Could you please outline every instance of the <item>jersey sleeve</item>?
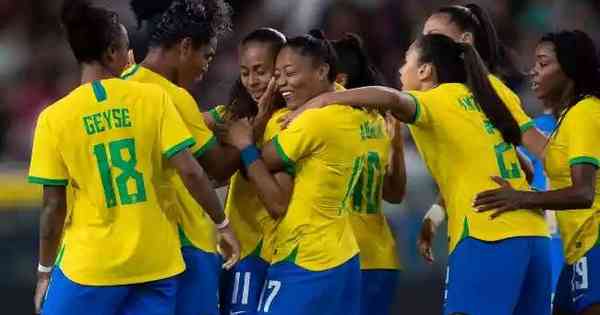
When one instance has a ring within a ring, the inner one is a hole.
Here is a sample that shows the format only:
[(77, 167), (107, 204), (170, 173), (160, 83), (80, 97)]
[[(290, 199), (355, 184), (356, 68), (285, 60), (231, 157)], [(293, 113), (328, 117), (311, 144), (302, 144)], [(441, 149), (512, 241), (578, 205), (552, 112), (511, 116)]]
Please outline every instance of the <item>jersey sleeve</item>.
[(324, 136), (327, 131), (320, 122), (322, 120), (318, 109), (316, 110), (308, 110), (298, 117), (295, 121), (291, 123), (287, 129), (283, 130), (273, 138), (272, 142), (276, 149), (278, 155), (284, 163), (286, 172), (291, 175), (295, 175), (296, 166), (297, 162), (306, 157), (318, 151), (324, 143)]
[(428, 92), (414, 91), (409, 91), (405, 93), (410, 96), (414, 101), (416, 105), (415, 113), (413, 117), (409, 123), (417, 127), (427, 127), (433, 123), (432, 111), (430, 110), (431, 102), (432, 104), (431, 98)]
[(35, 130), (33, 144), (31, 161), (28, 179), (30, 183), (52, 186), (66, 186), (68, 183), (68, 172), (57, 145), (58, 140), (54, 134), (52, 134), (48, 119), (47, 109), (39, 115)]
[(281, 124), (278, 120), (286, 115), (290, 111), (286, 108), (282, 108), (273, 113), (266, 126), (263, 135), (262, 144), (266, 143), (273, 139), (274, 136), (278, 134), (281, 130)]
[(535, 123), (524, 111), (519, 97), (497, 77), (490, 75), (489, 78), (492, 85), (498, 95), (511, 113), (521, 130), (521, 134), (525, 132), (531, 128), (535, 127)]
[(159, 133), (161, 149), (164, 156), (169, 159), (181, 152), (194, 146), (196, 142), (187, 128), (180, 115), (171, 100), (165, 92), (162, 92), (162, 98), (163, 112), (160, 120)]
[(204, 118), (195, 100), (188, 92), (180, 88), (180, 92), (178, 108), (184, 122), (196, 142), (191, 150), (195, 157), (199, 157), (217, 144), (217, 140), (213, 133), (205, 123)]
[(558, 128), (568, 131), (568, 158), (570, 166), (581, 164), (591, 164), (600, 167), (600, 147), (597, 138), (600, 133), (600, 110), (588, 110), (593, 106), (597, 106), (597, 104), (580, 104), (571, 109), (572, 113), (567, 113), (570, 115), (564, 119), (563, 125)]

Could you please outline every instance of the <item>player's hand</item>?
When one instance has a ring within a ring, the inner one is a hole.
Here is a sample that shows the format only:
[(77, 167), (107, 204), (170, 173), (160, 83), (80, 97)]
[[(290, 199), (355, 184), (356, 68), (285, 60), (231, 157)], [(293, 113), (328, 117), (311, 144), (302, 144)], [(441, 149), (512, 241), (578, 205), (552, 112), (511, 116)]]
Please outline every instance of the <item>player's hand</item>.
[(473, 206), (480, 212), (495, 210), (491, 217), (491, 218), (495, 218), (505, 212), (521, 209), (526, 197), (525, 192), (515, 190), (508, 181), (495, 175), (492, 180), (501, 186), (500, 188), (486, 191), (479, 193), (476, 197)]
[(275, 108), (275, 97), (277, 89), (277, 85), (274, 77), (272, 77), (269, 82), (266, 90), (263, 94), (258, 102), (257, 106), (258, 110), (256, 117), (261, 119), (270, 117)]
[(403, 148), (403, 124), (398, 120), (389, 112), (387, 112), (385, 118), (386, 125), (386, 129), (387, 133), (390, 138), (392, 147), (395, 148)]
[(226, 260), (222, 266), (224, 269), (228, 270), (232, 268), (239, 260), (240, 256), (240, 249), (241, 247), (238, 240), (230, 226), (226, 226), (218, 231), (219, 235), (219, 251)]
[(253, 128), (251, 120), (247, 118), (243, 118), (229, 124), (227, 128), (228, 130), (225, 142), (241, 150), (250, 145), (254, 143), (253, 138)]
[(41, 312), (43, 301), (47, 291), (49, 284), (50, 272), (37, 272), (37, 281), (34, 298), (35, 313), (40, 314)]
[(417, 247), (420, 255), (430, 264), (434, 263), (434, 258), (432, 248), (433, 241), (435, 236), (435, 228), (430, 218), (426, 218), (422, 223), (420, 233), (417, 242)]

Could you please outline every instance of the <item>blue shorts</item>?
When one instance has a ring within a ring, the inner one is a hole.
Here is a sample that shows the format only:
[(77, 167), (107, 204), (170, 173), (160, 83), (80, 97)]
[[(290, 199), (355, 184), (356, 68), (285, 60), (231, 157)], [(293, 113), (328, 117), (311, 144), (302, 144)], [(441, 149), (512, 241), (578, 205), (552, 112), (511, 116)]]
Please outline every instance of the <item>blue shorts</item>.
[(59, 268), (55, 268), (51, 276), (50, 283), (41, 314), (46, 315), (134, 315), (138, 314), (153, 315), (161, 315), (174, 314), (175, 308), (177, 285), (176, 277), (144, 283), (128, 285), (110, 286), (87, 286), (78, 284), (68, 279)]
[(219, 315), (218, 299), (219, 281), (222, 260), (219, 254), (206, 252), (191, 246), (184, 246), (181, 249), (186, 266), (186, 270), (182, 274), (178, 276), (178, 284), (176, 308), (175, 315), (195, 315), (199, 314), (206, 315)]
[(360, 315), (360, 294), (361, 276), (359, 258), (357, 254), (342, 265), (328, 270), (316, 272), (309, 271), (290, 262), (278, 263), (269, 267), (264, 287), (260, 298), (258, 314), (281, 315), (306, 315), (323, 314)]
[(591, 249), (579, 260), (573, 265), (565, 265), (561, 273), (554, 302), (554, 308), (559, 311), (569, 314), (578, 314), (584, 311), (589, 307), (596, 304), (600, 304), (600, 245), (596, 245)]
[(361, 270), (361, 280), (362, 284), (361, 288), (362, 292), (361, 297), (361, 315), (387, 315), (391, 314), (391, 308), (394, 302), (397, 292), (399, 276), (400, 270), (387, 270), (376, 269), (372, 270)]
[(446, 282), (445, 305), (445, 314), (492, 315), (504, 315), (508, 314), (519, 315), (549, 315), (551, 307), (551, 264), (549, 258), (550, 238), (542, 237), (516, 237), (494, 242), (486, 242), (471, 238), (467, 238), (461, 241), (450, 256)]
[(253, 315), (257, 312), (260, 295), (263, 287), (269, 264), (258, 256), (251, 255), (246, 257), (239, 262), (230, 271), (223, 271), (221, 279), (221, 296), (220, 300), (221, 312), (222, 315), (238, 314)]

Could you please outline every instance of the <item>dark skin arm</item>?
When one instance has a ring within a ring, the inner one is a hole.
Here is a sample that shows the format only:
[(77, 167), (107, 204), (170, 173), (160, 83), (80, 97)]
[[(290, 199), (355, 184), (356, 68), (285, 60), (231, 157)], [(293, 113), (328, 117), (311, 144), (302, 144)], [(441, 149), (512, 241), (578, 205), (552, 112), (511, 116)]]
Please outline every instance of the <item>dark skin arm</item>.
[(505, 212), (520, 209), (536, 209), (559, 210), (588, 209), (593, 205), (595, 194), (595, 188), (597, 172), (597, 168), (593, 165), (589, 164), (578, 164), (571, 167), (571, 175), (572, 185), (566, 188), (544, 192), (536, 192), (518, 191), (513, 189), (509, 182), (499, 177), (491, 178), (502, 187), (501, 188), (485, 191), (477, 195), (474, 205), (479, 211), (486, 211), (495, 210), (491, 217), (496, 217)]
[(205, 169), (209, 176), (219, 182), (227, 181), (241, 166), (240, 153), (235, 147), (224, 145), (218, 143), (197, 158), (198, 163)]
[(534, 174), (533, 167), (532, 165), (527, 158), (522, 155), (519, 151), (517, 151), (517, 155), (520, 166), (522, 170), (525, 174), (527, 182), (531, 184), (533, 180)]
[[(172, 157), (169, 161), (177, 170), (181, 179), (190, 194), (202, 207), (216, 224), (222, 223), (225, 219), (225, 215), (223, 209), (207, 175), (187, 149)], [(240, 246), (238, 241), (229, 225), (218, 229), (220, 240), (220, 246), (227, 261), (223, 264), (224, 268), (229, 269), (238, 261), (240, 253)]]
[(390, 115), (387, 115), (386, 120), (386, 127), (391, 140), (390, 162), (384, 178), (383, 193), (383, 199), (388, 202), (393, 203), (402, 203), (406, 189), (406, 172), (404, 158), (402, 124)]
[[(66, 186), (44, 186), (43, 193), (43, 205), (40, 216), (39, 263), (44, 266), (49, 267), (54, 265), (61, 240), (66, 214)], [(43, 298), (48, 288), (50, 273), (46, 273), (38, 272), (38, 279), (34, 298), (34, 302), (36, 313), (40, 313)]]
[[(272, 218), (277, 219), (283, 217), (287, 211), (293, 188), (293, 177), (282, 171), (284, 168), (284, 163), (277, 154), (273, 144), (270, 142), (263, 147), (261, 158), (254, 161), (247, 169), (247, 174), (250, 181), (255, 185), (258, 195)], [(229, 129), (228, 140), (236, 147), (242, 150), (248, 146), (253, 144), (252, 125), (248, 119), (241, 119), (231, 125)]]

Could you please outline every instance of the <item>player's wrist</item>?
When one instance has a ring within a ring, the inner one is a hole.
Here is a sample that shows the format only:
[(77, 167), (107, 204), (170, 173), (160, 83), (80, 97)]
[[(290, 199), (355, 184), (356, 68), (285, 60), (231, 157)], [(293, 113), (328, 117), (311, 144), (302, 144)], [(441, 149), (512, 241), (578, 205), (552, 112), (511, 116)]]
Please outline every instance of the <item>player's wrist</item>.
[(241, 158), (243, 164), (246, 169), (257, 160), (260, 158), (260, 152), (258, 148), (253, 144), (249, 144), (244, 147), (240, 150)]
[(434, 230), (441, 225), (446, 218), (446, 212), (444, 208), (438, 204), (433, 204), (427, 212), (424, 217), (424, 221), (425, 220), (429, 219), (431, 221)]
[(43, 265), (42, 263), (38, 263), (38, 265), (37, 270), (38, 274), (50, 274), (52, 271), (54, 267), (54, 265)]
[(227, 217), (223, 217), (225, 218), (219, 223), (215, 223), (215, 226), (218, 231), (221, 232), (229, 228), (230, 223), (229, 219)]

